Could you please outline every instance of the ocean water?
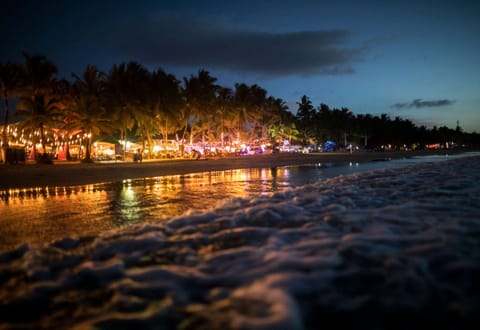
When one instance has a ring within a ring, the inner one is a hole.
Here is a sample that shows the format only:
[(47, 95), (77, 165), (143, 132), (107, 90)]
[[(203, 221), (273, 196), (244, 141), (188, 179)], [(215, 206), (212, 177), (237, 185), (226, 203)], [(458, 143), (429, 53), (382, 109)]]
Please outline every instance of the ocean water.
[[(157, 221), (130, 225), (80, 236), (65, 237), (41, 246), (31, 242), (0, 252), (0, 329), (21, 328), (115, 329), (124, 328), (169, 329), (316, 329), (327, 326), (357, 329), (468, 328), (471, 321), (478, 323), (480, 316), (480, 155), (470, 155), (440, 161), (406, 160), (403, 164), (339, 175), (325, 175), (325, 171), (308, 169), (324, 175), (310, 182), (298, 182), (283, 188), (281, 169), (276, 169), (276, 189), (271, 188), (272, 180), (264, 180), (265, 192), (222, 198), (221, 202)], [(197, 202), (207, 201), (212, 190), (206, 190)], [(53, 196), (76, 196), (55, 192)], [(8, 203), (16, 203), (15, 198), (8, 198)]]

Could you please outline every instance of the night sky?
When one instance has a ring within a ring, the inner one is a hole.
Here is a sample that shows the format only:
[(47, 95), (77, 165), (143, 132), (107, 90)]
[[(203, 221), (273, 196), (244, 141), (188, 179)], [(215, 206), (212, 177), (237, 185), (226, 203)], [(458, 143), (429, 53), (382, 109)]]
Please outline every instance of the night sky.
[(10, 60), (23, 62), (22, 50), (46, 56), (59, 66), (60, 76), (70, 79), (70, 72), (81, 74), (89, 63), (106, 72), (115, 64), (135, 60), (152, 70), (161, 68), (181, 79), (197, 73), (199, 69), (207, 69), (224, 87), (232, 87), (238, 82), (261, 85), (272, 96), (282, 98), (295, 114), (301, 95), (307, 95), (316, 107), (322, 102), (332, 107), (347, 107), (355, 114), (387, 114), (393, 118), (397, 116), (410, 119), (417, 125), (456, 127), (457, 119), (465, 132), (480, 131), (480, 1), (422, 1), (302, 1), (262, 0), (222, 1), (48, 1), (1, 0), (0, 24), (0, 63)]

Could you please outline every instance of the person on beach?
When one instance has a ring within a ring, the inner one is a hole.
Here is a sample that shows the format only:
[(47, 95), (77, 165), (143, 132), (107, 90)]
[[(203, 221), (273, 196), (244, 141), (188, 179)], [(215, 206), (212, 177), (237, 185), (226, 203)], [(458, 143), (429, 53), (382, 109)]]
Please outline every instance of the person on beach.
[(136, 153), (134, 155), (134, 161), (142, 162), (142, 156), (141, 149), (137, 149)]

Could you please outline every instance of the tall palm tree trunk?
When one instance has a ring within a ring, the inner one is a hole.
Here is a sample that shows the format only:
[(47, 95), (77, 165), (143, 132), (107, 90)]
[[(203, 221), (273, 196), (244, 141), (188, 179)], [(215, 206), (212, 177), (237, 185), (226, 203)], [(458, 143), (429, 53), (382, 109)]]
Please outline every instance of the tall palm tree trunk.
[(146, 127), (144, 128), (145, 132), (145, 136), (146, 135), (149, 147), (148, 150), (149, 151), (148, 154), (149, 158), (154, 158), (152, 157), (153, 151), (153, 140), (150, 133)]
[(45, 136), (44, 127), (43, 123), (40, 123), (40, 127), (41, 141), (43, 152), (43, 156), (46, 156), (47, 152), (46, 151), (46, 145)]
[(85, 161), (90, 162), (92, 160), (91, 157), (91, 142), (92, 138), (90, 133), (89, 136), (86, 142), (86, 154)]
[(9, 115), (9, 108), (8, 95), (6, 91), (4, 93), (5, 117), (4, 119), (3, 136), (3, 141), (4, 145), (8, 145), (8, 141), (7, 130)]
[(127, 142), (126, 138), (127, 132), (126, 133), (127, 129), (125, 128), (123, 128), (121, 132), (121, 134), (123, 141), (123, 161), (126, 161), (126, 156)]
[(40, 160), (41, 163), (49, 164), (52, 163), (47, 154), (46, 146), (45, 131), (43, 123), (40, 123), (41, 145), (42, 143), (43, 153)]
[(164, 142), (167, 143), (168, 143), (168, 121), (169, 120), (165, 119), (164, 132), (163, 131)]
[(4, 123), (2, 138), (2, 147), (0, 151), (0, 162), (3, 161), (5, 165), (6, 163), (7, 165), (6, 154), (6, 149), (7, 151), (9, 145), (8, 138), (8, 132), (7, 132), (9, 113), (9, 108), (8, 95), (6, 89), (4, 92), (5, 116)]

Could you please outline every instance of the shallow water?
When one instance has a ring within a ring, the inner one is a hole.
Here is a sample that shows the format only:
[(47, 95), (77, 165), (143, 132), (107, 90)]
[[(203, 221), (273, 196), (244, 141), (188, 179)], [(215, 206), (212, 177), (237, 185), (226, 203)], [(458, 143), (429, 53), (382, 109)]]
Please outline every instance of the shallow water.
[(103, 231), (141, 223), (152, 223), (197, 210), (203, 211), (213, 208), (220, 202), (229, 198), (248, 198), (260, 195), (266, 195), (334, 177), (379, 168), (403, 166), (408, 164), (451, 159), (453, 156), (438, 156), (420, 157), (388, 161), (342, 164), (314, 164), (303, 166), (233, 170), (129, 180), (114, 183), (79, 186), (11, 190), (0, 192), (0, 250), (11, 248), (19, 244), (26, 243), (34, 244), (52, 241), (65, 237), (80, 236), (99, 233)]
[(467, 329), (480, 320), (480, 156), (454, 159), (443, 162), (423, 162), (415, 159), (413, 164), (332, 177), (297, 187), (253, 197), (223, 199), (216, 208), (179, 216), (152, 224), (134, 225), (80, 238), (65, 238), (41, 248), (25, 244), (7, 252), (0, 253), (0, 329), (23, 328), (114, 329), (118, 328), (169, 329), (315, 329), (330, 325), (344, 329)]

